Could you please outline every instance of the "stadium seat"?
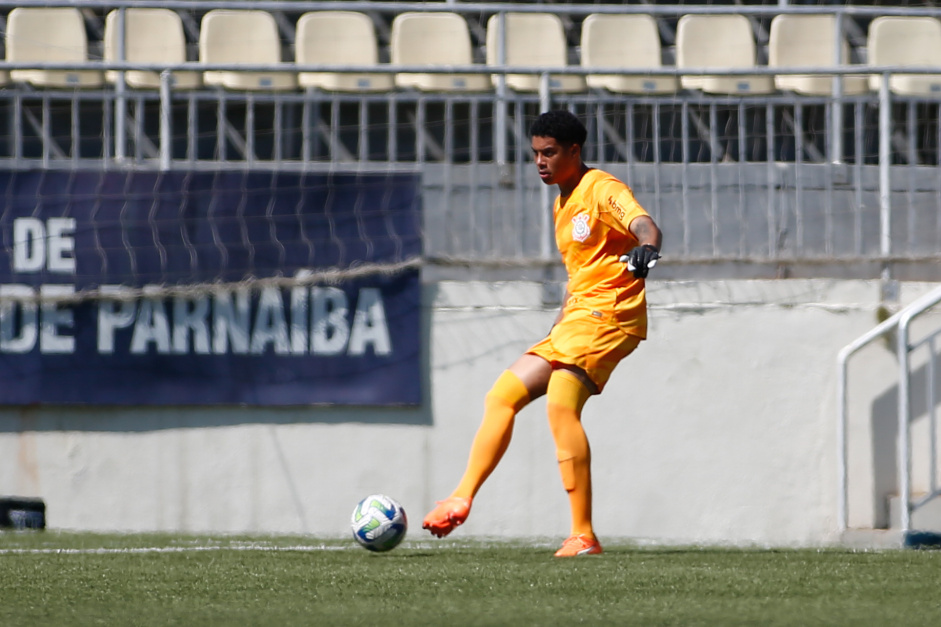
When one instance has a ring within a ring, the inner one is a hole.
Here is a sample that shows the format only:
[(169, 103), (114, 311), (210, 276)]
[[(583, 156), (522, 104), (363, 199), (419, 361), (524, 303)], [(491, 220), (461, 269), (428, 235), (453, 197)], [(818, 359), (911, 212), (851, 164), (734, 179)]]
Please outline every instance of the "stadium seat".
[[(505, 61), (508, 66), (542, 67), (563, 67), (567, 65), (567, 46), (562, 22), (557, 15), (546, 13), (506, 13)], [(556, 92), (575, 92), (584, 91), (586, 87), (584, 78), (578, 75), (550, 75), (550, 90)], [(498, 15), (493, 15), (488, 20), (486, 38), (486, 61), (488, 65), (499, 65), (498, 54)], [(506, 76), (506, 85), (515, 91), (526, 92), (538, 92), (540, 79), (539, 74), (511, 74)], [(498, 78), (495, 74), (491, 80), (496, 86)]]
[[(756, 67), (756, 48), (749, 20), (743, 15), (684, 15), (679, 20), (676, 34), (677, 66), (681, 68), (743, 68)], [(730, 76), (681, 76), (681, 85), (685, 88), (701, 90), (708, 93), (731, 94), (766, 94), (774, 91), (772, 76), (752, 75)]]
[[(463, 17), (454, 13), (413, 13), (402, 13), (393, 19), (390, 46), (391, 63), (397, 65), (472, 65), (473, 59), (470, 35), (467, 24)], [(448, 92), (483, 91), (490, 89), (490, 80), (486, 75), (462, 74), (398, 73), (395, 77), (396, 86), (406, 88), (412, 88), (422, 91), (444, 91)]]
[[(880, 66), (894, 65), (905, 66), (938, 66), (941, 59), (941, 20), (929, 17), (895, 17), (883, 16), (875, 19), (870, 25), (868, 39), (868, 64)], [(889, 87), (892, 92), (901, 95), (941, 95), (941, 74), (921, 75), (892, 74), (889, 80)], [(877, 74), (870, 77), (870, 89), (879, 90), (880, 78)]]
[[(216, 9), (208, 12), (202, 17), (199, 42), (199, 58), (202, 63), (237, 64), (281, 64), (281, 44), (276, 23), (271, 13), (258, 10), (232, 10)], [(203, 75), (205, 84), (221, 86), (232, 90), (256, 90), (277, 91), (290, 90), (298, 87), (294, 72), (277, 72), (241, 71), (206, 71)]]
[[(775, 16), (771, 23), (769, 45), (769, 67), (806, 67), (836, 65), (834, 41), (836, 22), (835, 15), (804, 15), (783, 14)], [(832, 91), (832, 75), (776, 75), (774, 79), (775, 85), (779, 90), (788, 90), (807, 95), (830, 95)], [(861, 94), (868, 89), (866, 76), (845, 76), (843, 83), (843, 94)], [(844, 64), (849, 64), (849, 46), (844, 37), (842, 59)]]
[[(601, 67), (656, 70), (662, 67), (661, 44), (655, 19), (649, 15), (630, 15), (592, 14), (583, 21), (581, 37), (581, 63), (584, 68)], [(673, 76), (655, 76), (587, 75), (586, 80), (589, 87), (602, 88), (615, 93), (672, 93), (678, 90), (678, 80)]]
[[(6, 48), (7, 60), (13, 62), (80, 63), (88, 61), (87, 51), (88, 45), (84, 22), (79, 9), (69, 7), (36, 7), (30, 8), (16, 7), (7, 16)], [(22, 69), (10, 71), (10, 76), (14, 81), (25, 82), (42, 87), (99, 87), (102, 83), (101, 72), (94, 70), (61, 70)]]
[[(296, 63), (306, 65), (377, 65), (379, 61), (377, 38), (372, 20), (366, 14), (347, 11), (317, 11), (303, 14), (298, 20), (295, 39)], [(393, 82), (390, 74), (360, 74), (329, 72), (300, 72), (298, 78), (301, 87), (315, 87), (326, 91), (353, 92), (386, 91), (392, 89)]]
[[(173, 10), (156, 8), (127, 8), (125, 12), (125, 59), (130, 62), (174, 65), (186, 61), (186, 45), (181, 18)], [(113, 10), (106, 15), (104, 35), (104, 60), (109, 61), (118, 61), (118, 30), (119, 10)], [(160, 88), (160, 74), (154, 71), (131, 70), (124, 73), (126, 84), (132, 88), (155, 89)], [(174, 88), (189, 89), (198, 87), (201, 81), (198, 72), (173, 72), (171, 83)], [(105, 79), (113, 84), (117, 80), (118, 72), (108, 70), (105, 74)]]

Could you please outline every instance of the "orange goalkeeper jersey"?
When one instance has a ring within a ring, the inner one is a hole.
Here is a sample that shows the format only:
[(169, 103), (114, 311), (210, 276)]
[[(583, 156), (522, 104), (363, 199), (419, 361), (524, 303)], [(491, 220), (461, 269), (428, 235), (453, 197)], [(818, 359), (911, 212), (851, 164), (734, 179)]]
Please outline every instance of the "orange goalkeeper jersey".
[(648, 215), (635, 199), (630, 187), (602, 170), (590, 169), (584, 176), (568, 198), (557, 197), (554, 212), (557, 244), (569, 277), (568, 285), (569, 299), (565, 309), (565, 316), (585, 314), (616, 325), (629, 334), (646, 338), (647, 321), (644, 280), (635, 278), (618, 257), (638, 245), (638, 240), (629, 230), (630, 221), (640, 216)]

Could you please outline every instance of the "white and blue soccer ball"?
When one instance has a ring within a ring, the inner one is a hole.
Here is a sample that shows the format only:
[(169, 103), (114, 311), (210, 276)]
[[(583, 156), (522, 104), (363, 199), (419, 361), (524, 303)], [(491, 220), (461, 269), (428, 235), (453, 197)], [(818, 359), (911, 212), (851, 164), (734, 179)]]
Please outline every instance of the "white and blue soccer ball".
[(358, 543), (369, 550), (378, 552), (389, 551), (398, 545), (406, 535), (407, 525), (407, 518), (404, 508), (395, 500), (385, 495), (377, 494), (368, 496), (359, 502), (352, 514), (351, 523), (353, 536)]

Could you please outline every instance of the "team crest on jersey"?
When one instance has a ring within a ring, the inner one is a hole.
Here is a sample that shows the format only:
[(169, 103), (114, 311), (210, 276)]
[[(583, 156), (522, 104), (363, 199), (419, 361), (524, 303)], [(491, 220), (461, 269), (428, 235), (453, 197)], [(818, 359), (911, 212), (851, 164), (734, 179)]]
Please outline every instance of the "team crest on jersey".
[(580, 214), (573, 217), (572, 220), (573, 225), (572, 234), (573, 239), (579, 242), (583, 242), (592, 234), (588, 224), (589, 216), (586, 214)]

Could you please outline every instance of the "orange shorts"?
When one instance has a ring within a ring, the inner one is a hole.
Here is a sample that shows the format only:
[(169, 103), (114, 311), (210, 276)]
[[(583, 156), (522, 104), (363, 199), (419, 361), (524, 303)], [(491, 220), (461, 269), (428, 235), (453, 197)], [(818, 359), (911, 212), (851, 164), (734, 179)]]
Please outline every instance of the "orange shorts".
[(617, 364), (634, 350), (643, 338), (628, 334), (621, 328), (592, 316), (590, 311), (581, 312), (576, 310), (568, 314), (557, 324), (553, 327), (548, 337), (529, 348), (526, 352), (541, 357), (554, 366), (558, 364), (572, 365), (583, 369), (601, 392)]

